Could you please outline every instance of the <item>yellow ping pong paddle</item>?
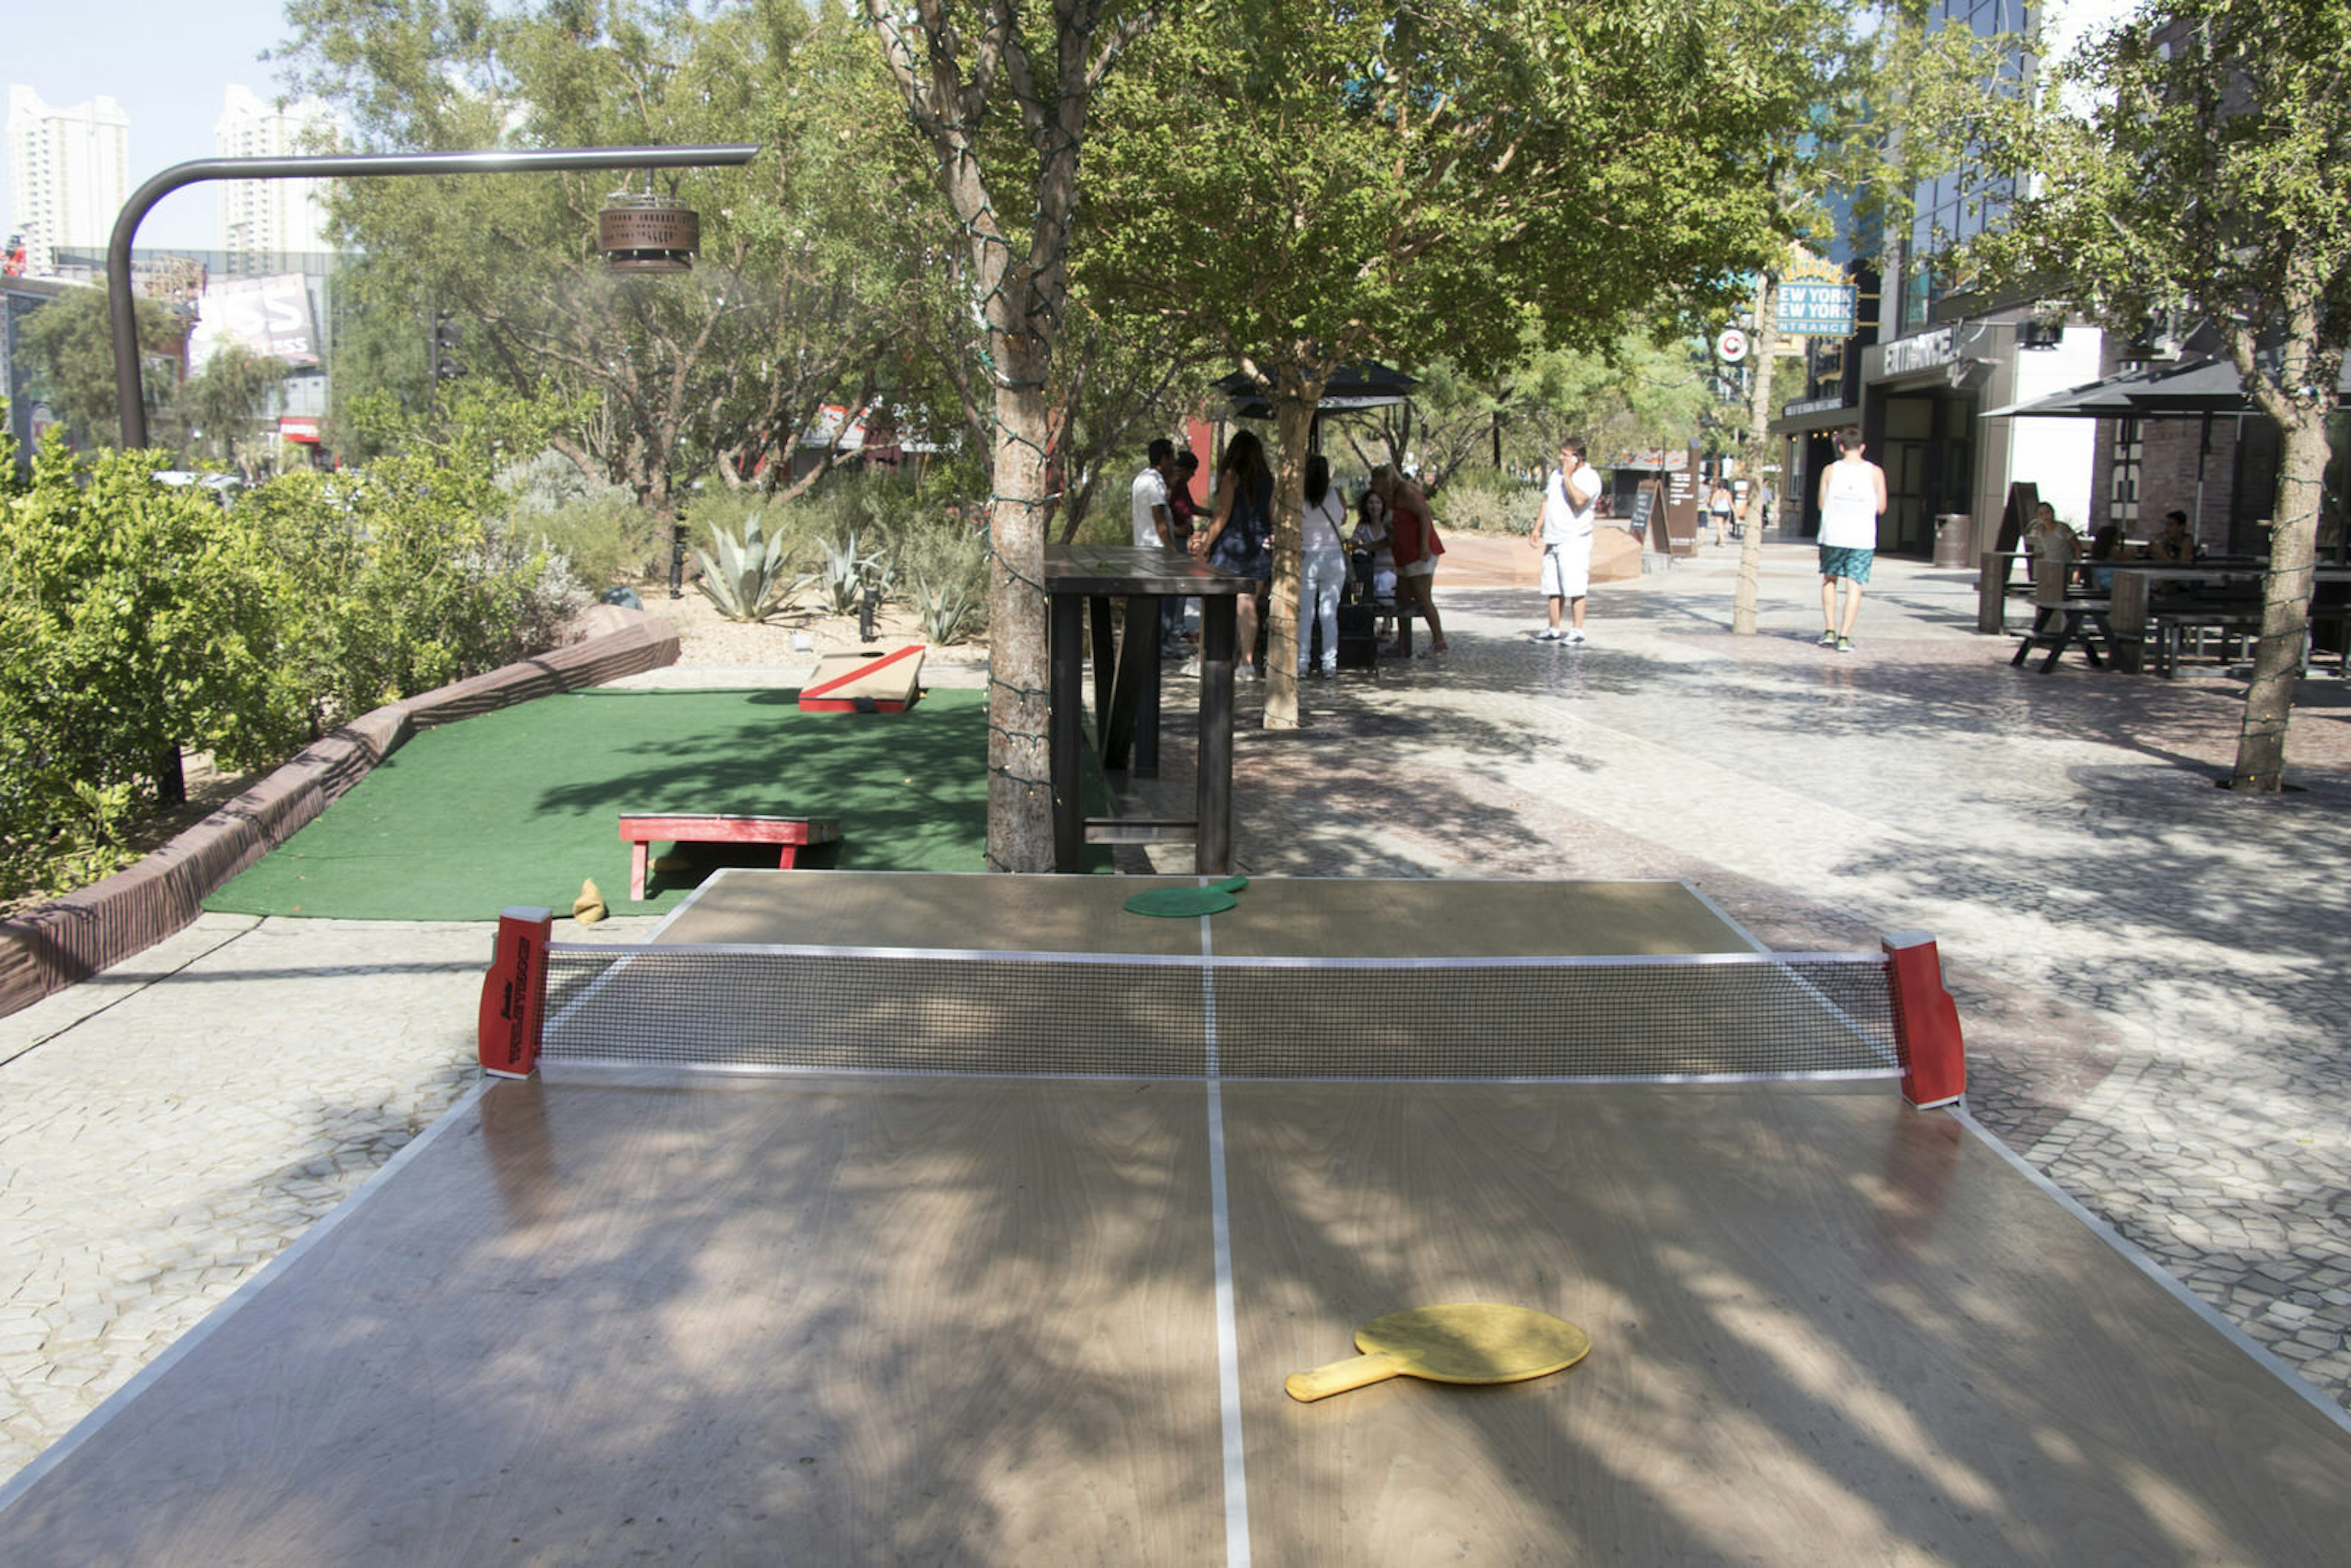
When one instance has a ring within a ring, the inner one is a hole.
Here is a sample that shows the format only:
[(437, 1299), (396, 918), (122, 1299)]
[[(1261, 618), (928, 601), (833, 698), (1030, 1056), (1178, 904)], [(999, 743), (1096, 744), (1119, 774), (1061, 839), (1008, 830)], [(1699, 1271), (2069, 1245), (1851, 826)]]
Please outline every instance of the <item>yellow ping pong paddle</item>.
[(1455, 1384), (1488, 1384), (1528, 1380), (1562, 1370), (1582, 1360), (1591, 1350), (1590, 1335), (1576, 1324), (1533, 1309), (1488, 1302), (1455, 1302), (1412, 1309), (1382, 1316), (1361, 1326), (1353, 1338), (1362, 1354), (1288, 1376), (1284, 1387), (1294, 1399), (1308, 1403), (1402, 1375)]

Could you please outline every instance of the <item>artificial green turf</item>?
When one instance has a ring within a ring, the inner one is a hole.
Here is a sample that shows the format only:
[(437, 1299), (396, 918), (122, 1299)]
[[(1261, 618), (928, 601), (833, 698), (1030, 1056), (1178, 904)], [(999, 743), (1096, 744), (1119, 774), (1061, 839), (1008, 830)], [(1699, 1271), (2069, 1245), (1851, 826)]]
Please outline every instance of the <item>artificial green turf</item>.
[[(540, 904), (567, 915), (584, 879), (593, 878), (613, 914), (658, 913), (676, 904), (712, 864), (775, 864), (774, 848), (718, 845), (694, 852), (697, 870), (651, 875), (644, 903), (628, 900), (630, 848), (616, 836), (622, 811), (838, 817), (843, 836), (837, 847), (805, 852), (800, 863), (848, 869), (969, 872), (985, 870), (987, 711), (984, 691), (933, 690), (904, 714), (801, 713), (796, 691), (584, 692), (540, 699), (419, 734), (314, 821), (205, 903), (214, 912), (346, 918), (492, 920), (504, 906)], [(1107, 815), (1107, 788), (1089, 766), (1085, 811)], [(1107, 869), (1107, 852), (1089, 850), (1090, 869)]]

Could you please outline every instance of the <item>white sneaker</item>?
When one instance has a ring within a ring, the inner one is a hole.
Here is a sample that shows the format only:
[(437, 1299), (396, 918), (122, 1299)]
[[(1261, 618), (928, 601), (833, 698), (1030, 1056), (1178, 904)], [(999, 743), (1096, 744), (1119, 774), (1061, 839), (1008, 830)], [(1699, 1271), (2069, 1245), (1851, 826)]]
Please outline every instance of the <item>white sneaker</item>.
[(1586, 643), (1589, 640), (1584, 631), (1579, 628), (1570, 630), (1566, 634), (1564, 640), (1572, 645), (1581, 645)]
[(1533, 640), (1540, 643), (1562, 642), (1564, 635), (1558, 628), (1546, 627), (1534, 634)]

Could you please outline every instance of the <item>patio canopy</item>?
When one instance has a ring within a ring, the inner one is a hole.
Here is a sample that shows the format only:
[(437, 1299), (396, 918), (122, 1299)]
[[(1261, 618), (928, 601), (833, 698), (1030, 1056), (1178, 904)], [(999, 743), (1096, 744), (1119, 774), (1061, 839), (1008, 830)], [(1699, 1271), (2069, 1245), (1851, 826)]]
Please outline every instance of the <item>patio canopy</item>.
[[(1983, 412), (1980, 417), (2195, 418), (2210, 414), (2258, 413), (2258, 406), (2244, 392), (2235, 366), (2226, 360), (2208, 358), (2169, 365), (2147, 366), (2032, 401), (2017, 402)], [(2341, 394), (2351, 398), (2351, 364), (2347, 364), (2338, 388)]]
[[(1335, 371), (1318, 404), (1318, 413), (1347, 412), (1403, 404), (1419, 383), (1416, 380), (1374, 361), (1359, 365), (1343, 365)], [(1273, 411), (1263, 382), (1238, 370), (1215, 384), (1229, 399), (1236, 418), (1270, 419)]]

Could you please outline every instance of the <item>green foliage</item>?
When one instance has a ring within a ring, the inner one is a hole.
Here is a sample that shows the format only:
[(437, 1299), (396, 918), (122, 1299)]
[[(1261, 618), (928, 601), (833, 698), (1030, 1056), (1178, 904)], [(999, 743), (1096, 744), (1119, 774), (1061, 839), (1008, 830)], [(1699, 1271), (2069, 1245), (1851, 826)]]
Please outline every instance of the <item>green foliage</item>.
[(307, 733), (308, 712), (285, 635), (294, 595), (283, 561), (239, 510), (225, 510), (201, 491), (159, 486), (149, 477), (161, 455), (136, 451), (78, 460), (53, 433), (25, 479), (0, 464), (0, 642), (10, 653), (0, 671), (0, 882), (22, 886), (43, 862), (62, 856), (86, 873), (109, 868), (120, 820), (150, 799), (161, 759), (181, 742), (213, 750), (227, 767), (247, 766), (279, 755)]
[(1430, 499), (1442, 527), (1453, 530), (1488, 533), (1527, 532), (1540, 508), (1541, 492), (1536, 486), (1520, 482), (1516, 476), (1488, 466), (1458, 470), (1453, 479)]
[(580, 597), (559, 563), (500, 524), (507, 500), (492, 478), (501, 449), (542, 444), (561, 409), (478, 398), (453, 410), (444, 439), (413, 441), (413, 451), (348, 474), (296, 473), (270, 481), (225, 509), (203, 490), (158, 485), (150, 475), (166, 459), (152, 451), (78, 457), (53, 434), (24, 477), (0, 451), (0, 886), (37, 886), (60, 866), (74, 879), (102, 873), (120, 858), (120, 824), (152, 804), (162, 760), (182, 745), (209, 751), (232, 770), (274, 762), (332, 721), (551, 646)]
[[(116, 380), (112, 354), (110, 303), (104, 287), (76, 288), (33, 312), (25, 322), (23, 343), (47, 398), (63, 416), (77, 444), (84, 451), (120, 444)], [(151, 358), (176, 354), (185, 336), (185, 327), (158, 301), (139, 296), (133, 301), (141, 353)], [(166, 434), (172, 421), (150, 418), (158, 434)], [(148, 391), (151, 406), (159, 401), (152, 386)], [(170, 461), (160, 461), (155, 467), (171, 467)], [(145, 368), (152, 378), (156, 371), (152, 363)]]
[(821, 561), (818, 577), (829, 612), (835, 615), (855, 614), (867, 588), (882, 586), (886, 572), (894, 576), (887, 553), (874, 547), (870, 534), (862, 540), (853, 528), (838, 538), (820, 539)]
[(466, 0), (420, 0), (388, 9), (369, 0), (295, 0), (287, 7), (295, 83), (335, 101), (362, 147), (402, 150), (760, 142), (767, 150), (749, 168), (664, 171), (654, 183), (700, 214), (702, 252), (690, 277), (611, 277), (590, 241), (606, 193), (642, 183), (631, 172), (344, 182), (332, 208), (360, 262), (340, 289), (417, 348), (373, 342), (362, 364), (419, 411), (430, 392), (416, 381), (434, 311), (453, 315), (466, 378), (527, 392), (549, 377), (567, 394), (590, 394), (598, 417), (562, 439), (566, 450), (665, 519), (695, 478), (749, 485), (824, 402), (861, 402), (876, 391), (919, 404), (923, 367), (902, 360), (872, 385), (885, 313), (936, 270), (923, 247), (902, 243), (910, 206), (898, 186), (908, 154), (880, 148), (904, 120), (872, 110), (885, 85), (871, 42), (838, 7), (813, 16), (799, 0), (737, 0), (709, 9), (655, 0), (535, 0), (488, 8)]
[(987, 546), (985, 531), (950, 526), (943, 522), (915, 528), (904, 539), (901, 553), (903, 573), (913, 585), (913, 601), (921, 620), (926, 641), (936, 645), (948, 645), (977, 633), (986, 626)]
[(2040, 99), (2014, 99), (2010, 115), (1988, 117), (1980, 136), (1991, 166), (2017, 179), (2023, 192), (2005, 223), (1959, 253), (1990, 280), (2080, 308), (2104, 326), (2134, 337), (2159, 319), (2184, 336), (2204, 335), (2236, 369), (2248, 397), (2279, 428), (2282, 443), (2264, 589), (2266, 628), (2256, 650), (2231, 787), (2267, 792), (2280, 789), (2331, 444), (2329, 422), (2351, 338), (2351, 8), (2335, 0), (2155, 0), (2085, 46)]
[(797, 591), (813, 580), (810, 576), (787, 574), (789, 540), (783, 535), (763, 536), (759, 517), (755, 515), (746, 522), (739, 541), (722, 528), (713, 530), (713, 549), (699, 555), (702, 574), (696, 584), (727, 619), (746, 622), (761, 621), (784, 606)]
[(247, 459), (249, 447), (259, 434), (269, 392), (285, 378), (290, 369), (282, 360), (254, 354), (237, 341), (230, 340), (220, 343), (202, 371), (181, 384), (175, 400), (180, 418), (187, 430), (191, 453), (198, 457), (236, 463), (249, 474), (257, 466)]
[(513, 530), (568, 562), (571, 574), (591, 592), (665, 574), (669, 542), (657, 535), (653, 515), (623, 494), (575, 500), (549, 512), (517, 516)]

